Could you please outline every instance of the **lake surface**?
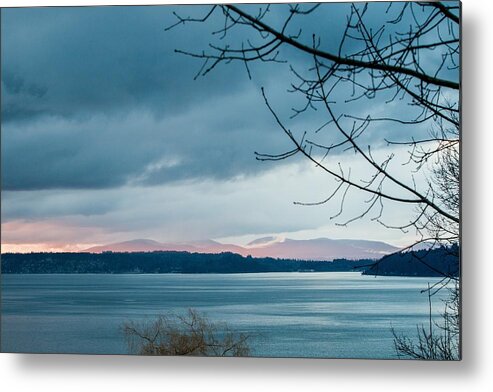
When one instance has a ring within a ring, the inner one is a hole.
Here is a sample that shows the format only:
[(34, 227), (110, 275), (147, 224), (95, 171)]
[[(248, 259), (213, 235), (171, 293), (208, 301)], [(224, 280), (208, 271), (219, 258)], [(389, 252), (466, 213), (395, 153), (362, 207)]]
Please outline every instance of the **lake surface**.
[[(184, 313), (190, 307), (206, 314), (211, 321), (227, 322), (232, 329), (253, 335), (250, 343), (254, 356), (350, 358), (396, 358), (391, 329), (415, 337), (417, 324), (426, 324), (428, 320), (428, 295), (420, 292), (429, 283), (438, 282), (436, 278), (381, 277), (363, 276), (355, 272), (330, 272), (323, 273), (208, 274), (198, 275), (163, 274), (139, 275), (76, 274), (72, 275), (2, 275), (1, 343), (3, 352), (125, 354), (128, 350), (120, 328), (123, 322), (130, 320), (152, 320), (155, 316), (169, 312)], [(433, 300), (434, 315), (444, 310), (440, 297), (446, 297), (446, 290), (442, 290)]]

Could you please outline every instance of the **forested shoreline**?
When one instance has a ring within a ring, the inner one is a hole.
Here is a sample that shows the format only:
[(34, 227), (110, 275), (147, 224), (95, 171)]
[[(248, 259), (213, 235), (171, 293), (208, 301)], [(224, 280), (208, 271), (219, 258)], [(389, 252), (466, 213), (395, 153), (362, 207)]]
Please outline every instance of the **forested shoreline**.
[(136, 273), (179, 273), (188, 274), (211, 273), (254, 273), (277, 272), (321, 272), (358, 271), (368, 275), (421, 276), (440, 276), (440, 271), (456, 276), (459, 271), (459, 260), (455, 254), (444, 248), (431, 250), (401, 253), (383, 257), (379, 260), (364, 259), (360, 260), (337, 259), (332, 261), (302, 260), (246, 257), (230, 252), (216, 254), (208, 253), (196, 253), (172, 251), (142, 252), (134, 252), (74, 253), (3, 253), (1, 263), (2, 273), (11, 274), (41, 274), (60, 273), (71, 274), (92, 273), (113, 274)]

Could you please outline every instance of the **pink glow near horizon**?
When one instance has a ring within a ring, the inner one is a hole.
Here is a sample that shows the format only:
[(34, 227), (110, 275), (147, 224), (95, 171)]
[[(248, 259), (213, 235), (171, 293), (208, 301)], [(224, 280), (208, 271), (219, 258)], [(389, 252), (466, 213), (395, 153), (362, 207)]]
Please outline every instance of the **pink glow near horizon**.
[[(33, 221), (15, 220), (17, 221), (6, 222), (1, 224), (2, 241), (0, 247), (2, 253), (19, 253), (42, 252), (77, 252), (96, 245), (100, 245), (99, 241), (94, 239), (99, 237), (102, 241), (106, 241), (103, 230), (93, 227), (77, 227), (61, 221)], [(80, 239), (79, 241), (73, 241), (74, 237)]]
[(20, 253), (43, 252), (79, 252), (92, 246), (96, 246), (98, 244), (48, 244), (44, 243), (26, 244), (15, 244), (3, 243), (0, 245), (1, 253)]

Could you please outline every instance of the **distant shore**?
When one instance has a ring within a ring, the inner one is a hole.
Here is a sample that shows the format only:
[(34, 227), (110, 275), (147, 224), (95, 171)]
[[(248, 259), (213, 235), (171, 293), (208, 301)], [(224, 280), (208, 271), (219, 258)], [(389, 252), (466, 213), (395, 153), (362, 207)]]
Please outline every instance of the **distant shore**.
[(195, 253), (179, 251), (131, 252), (75, 253), (6, 253), (1, 255), (1, 272), (7, 274), (140, 274), (164, 274), (168, 273), (193, 274), (216, 273), (220, 274), (237, 273), (296, 272), (344, 272), (357, 271), (367, 275), (400, 276), (439, 276), (444, 275), (459, 276), (459, 259), (444, 248), (432, 250), (402, 253), (386, 256), (379, 260), (373, 259), (352, 260), (346, 259), (338, 259), (330, 261), (283, 259), (245, 257), (232, 252), (214, 253)]

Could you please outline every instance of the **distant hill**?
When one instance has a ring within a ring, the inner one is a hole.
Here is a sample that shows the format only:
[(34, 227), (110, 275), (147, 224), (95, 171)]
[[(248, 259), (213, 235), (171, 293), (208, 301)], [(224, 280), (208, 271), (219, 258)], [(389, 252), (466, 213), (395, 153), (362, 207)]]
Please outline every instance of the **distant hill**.
[(230, 252), (239, 254), (243, 256), (250, 256), (258, 258), (273, 257), (271, 258), (328, 261), (342, 258), (351, 260), (366, 259), (378, 259), (385, 255), (395, 252), (399, 249), (384, 242), (375, 241), (319, 238), (306, 240), (296, 240), (290, 239), (280, 240), (274, 237), (265, 237), (253, 241), (245, 246), (241, 246), (229, 244), (223, 244), (216, 241), (209, 240), (184, 243), (163, 243), (146, 239), (141, 239), (93, 247), (84, 251), (89, 253), (116, 252), (142, 252), (165, 251), (181, 251), (203, 253), (217, 253)]
[(182, 251), (192, 251), (196, 250), (193, 247), (176, 244), (164, 244), (157, 241), (146, 239), (136, 239), (132, 240), (123, 242), (115, 243), (99, 246), (95, 246), (88, 249), (84, 250), (84, 252), (95, 253), (110, 252), (142, 252), (165, 251), (169, 250)]
[(249, 248), (250, 254), (255, 257), (265, 257), (288, 258), (311, 260), (331, 260), (343, 258), (355, 260), (360, 259), (378, 259), (383, 256), (399, 250), (399, 249), (386, 243), (375, 241), (357, 240), (318, 238), (319, 239), (299, 240), (286, 239), (283, 241), (270, 241), (265, 245), (258, 245), (254, 248)]
[(455, 245), (450, 247), (443, 247), (431, 249), (424, 249), (416, 251), (404, 252), (385, 256), (372, 266), (364, 270), (364, 274), (369, 275), (396, 276), (445, 276), (455, 277), (459, 276), (460, 270), (459, 247)]
[(134, 240), (93, 247), (87, 249), (82, 252), (96, 253), (111, 252), (144, 252), (167, 251), (181, 251), (193, 253), (218, 253), (229, 252), (241, 254), (246, 253), (245, 248), (239, 246), (227, 244), (222, 244), (218, 242), (210, 240), (198, 241), (186, 243), (164, 243), (147, 239), (138, 239)]

